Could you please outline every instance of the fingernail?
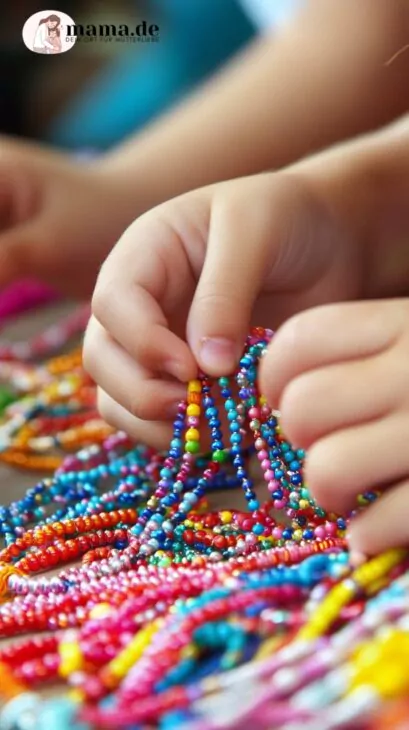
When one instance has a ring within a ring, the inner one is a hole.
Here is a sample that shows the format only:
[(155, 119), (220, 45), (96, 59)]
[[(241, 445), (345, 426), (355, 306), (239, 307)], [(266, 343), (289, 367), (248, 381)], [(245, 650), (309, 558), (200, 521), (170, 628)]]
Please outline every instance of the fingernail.
[(219, 337), (213, 338), (203, 337), (200, 342), (200, 357), (203, 370), (210, 375), (225, 374), (231, 373), (234, 369), (237, 363), (238, 356), (236, 343), (230, 339)]

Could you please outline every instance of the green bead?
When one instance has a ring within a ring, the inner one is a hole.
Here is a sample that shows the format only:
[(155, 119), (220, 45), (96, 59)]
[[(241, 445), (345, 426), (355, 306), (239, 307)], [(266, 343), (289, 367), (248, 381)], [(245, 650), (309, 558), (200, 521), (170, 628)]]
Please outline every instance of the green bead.
[(5, 387), (0, 387), (0, 413), (9, 405), (15, 401), (17, 397), (12, 391)]
[(222, 387), (228, 387), (229, 385), (229, 378), (227, 377), (223, 377), (219, 378), (219, 385)]
[(168, 557), (164, 557), (162, 558), (161, 558), (158, 564), (161, 567), (166, 567), (170, 565), (171, 563), (171, 559)]
[(224, 463), (228, 460), (229, 456), (228, 452), (225, 450), (215, 450), (217, 451), (213, 452), (212, 458), (214, 462)]
[(194, 454), (198, 453), (200, 449), (200, 445), (198, 441), (187, 441), (185, 446), (185, 450), (189, 453)]

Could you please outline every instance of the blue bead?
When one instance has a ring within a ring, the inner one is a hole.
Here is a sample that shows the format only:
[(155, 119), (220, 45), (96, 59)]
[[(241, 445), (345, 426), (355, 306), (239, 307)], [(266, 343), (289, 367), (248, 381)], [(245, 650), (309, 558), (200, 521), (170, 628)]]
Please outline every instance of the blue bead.
[(75, 719), (77, 712), (77, 706), (68, 699), (57, 698), (43, 703), (39, 717), (36, 726), (36, 730), (51, 730), (51, 728), (58, 728), (58, 730), (90, 730), (90, 726)]
[(206, 417), (210, 418), (215, 417), (218, 415), (218, 409), (215, 407), (208, 407), (210, 408), (206, 408), (205, 413)]
[(290, 470), (293, 471), (297, 471), (301, 468), (301, 464), (300, 462), (296, 460), (292, 460), (289, 465)]
[(302, 482), (302, 478), (301, 475), (297, 474), (295, 474), (291, 476), (290, 480), (292, 484), (297, 485), (301, 483)]
[(259, 504), (258, 500), (255, 500), (253, 499), (248, 502), (248, 506), (250, 510), (254, 511), (258, 509), (259, 509)]
[(229, 426), (229, 430), (234, 433), (240, 430), (240, 424), (236, 421), (232, 421)]

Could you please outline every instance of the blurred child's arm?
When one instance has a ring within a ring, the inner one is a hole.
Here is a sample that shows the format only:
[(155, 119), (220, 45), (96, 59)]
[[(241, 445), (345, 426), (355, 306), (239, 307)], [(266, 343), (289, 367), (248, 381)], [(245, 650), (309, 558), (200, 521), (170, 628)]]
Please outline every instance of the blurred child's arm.
[(122, 170), (128, 181), (134, 181), (139, 210), (144, 210), (187, 190), (213, 182), (283, 166), (307, 154), (344, 138), (382, 125), (408, 109), (409, 52), (397, 54), (409, 40), (409, 4), (406, 0), (311, 0), (282, 34), (261, 40), (179, 108), (122, 146), (106, 158), (108, 168)]

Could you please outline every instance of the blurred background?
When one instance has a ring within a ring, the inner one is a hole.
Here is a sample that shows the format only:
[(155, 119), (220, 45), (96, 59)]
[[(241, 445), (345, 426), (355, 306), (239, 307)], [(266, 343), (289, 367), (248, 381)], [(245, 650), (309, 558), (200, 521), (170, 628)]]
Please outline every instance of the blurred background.
[[(148, 122), (191, 90), (251, 40), (257, 32), (257, 17), (248, 12), (247, 0), (126, 0), (111, 2), (93, 0), (58, 0), (56, 7), (44, 6), (30, 0), (20, 0), (2, 5), (0, 29), (0, 132), (42, 140), (68, 150), (105, 150)], [(29, 52), (22, 42), (22, 29), (26, 19), (34, 13), (44, 11), (68, 13), (78, 25), (106, 23), (135, 25), (143, 19), (160, 27), (159, 43), (128, 43), (108, 42), (78, 43), (71, 52), (49, 57)], [(280, 6), (281, 0), (269, 0), (270, 4)]]

